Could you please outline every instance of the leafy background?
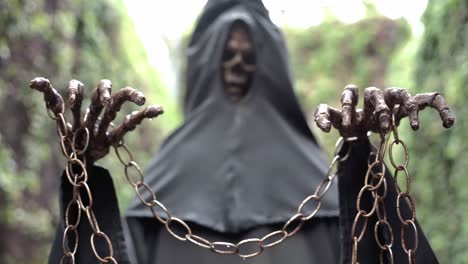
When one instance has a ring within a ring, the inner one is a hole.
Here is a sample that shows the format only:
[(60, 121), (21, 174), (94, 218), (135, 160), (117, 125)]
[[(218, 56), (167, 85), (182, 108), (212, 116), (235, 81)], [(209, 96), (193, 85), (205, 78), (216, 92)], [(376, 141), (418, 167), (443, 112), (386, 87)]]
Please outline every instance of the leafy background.
[[(65, 162), (59, 151), (54, 125), (46, 114), (42, 97), (27, 86), (30, 79), (37, 76), (48, 77), (63, 95), (69, 80), (73, 78), (84, 82), (88, 93), (103, 78), (111, 79), (115, 89), (129, 85), (144, 91), (148, 102), (165, 105), (166, 113), (156, 121), (147, 122), (126, 138), (137, 159), (143, 166), (156, 151), (160, 140), (182, 121), (179, 102), (169, 95), (157, 71), (148, 64), (145, 52), (121, 0), (86, 1), (82, 0), (0, 0), (0, 263), (45, 263), (58, 216), (57, 191), (58, 179)], [(417, 133), (412, 132), (404, 121), (401, 127), (401, 137), (407, 141), (411, 153), (410, 174), (412, 178), (412, 193), (416, 201), (418, 218), (442, 263), (465, 263), (468, 253), (465, 249), (468, 244), (468, 192), (465, 173), (468, 169), (465, 157), (468, 151), (468, 142), (465, 138), (468, 124), (468, 106), (463, 102), (467, 98), (468, 70), (468, 0), (431, 1), (423, 17), (425, 28), (423, 36), (415, 36), (405, 20), (391, 20), (378, 14), (369, 3), (366, 18), (354, 24), (344, 24), (329, 16), (322, 24), (306, 29), (282, 28), (287, 40), (295, 77), (297, 94), (310, 121), (313, 110), (320, 103), (327, 103), (337, 106), (341, 90), (348, 82), (364, 87), (369, 86), (384, 87), (391, 86), (408, 87), (413, 94), (434, 91), (444, 93), (458, 120), (455, 127), (449, 130), (443, 130), (436, 114), (432, 109), (421, 113), (422, 127)], [(115, 155), (110, 155), (101, 162), (115, 177), (121, 208), (125, 208), (133, 192), (124, 182)], [(315, 130), (325, 150), (331, 151), (337, 133), (325, 134)], [(183, 61), (183, 49), (172, 47), (172, 57)], [(127, 114), (137, 108), (128, 104), (123, 110)]]

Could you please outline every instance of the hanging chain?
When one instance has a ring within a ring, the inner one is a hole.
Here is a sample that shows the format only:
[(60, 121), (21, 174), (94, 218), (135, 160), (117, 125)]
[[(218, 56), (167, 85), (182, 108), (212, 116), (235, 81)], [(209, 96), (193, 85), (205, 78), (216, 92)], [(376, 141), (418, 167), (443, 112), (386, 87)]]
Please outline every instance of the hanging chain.
[[(67, 164), (65, 169), (65, 173), (69, 182), (73, 187), (73, 195), (65, 210), (65, 215), (64, 217), (65, 227), (62, 241), (63, 255), (59, 263), (75, 263), (75, 256), (78, 249), (79, 240), (78, 229), (83, 214), (85, 215), (93, 231), (90, 239), (93, 252), (96, 258), (102, 263), (118, 263), (113, 256), (113, 248), (112, 243), (109, 238), (104, 232), (100, 230), (98, 223), (93, 211), (93, 199), (89, 185), (87, 184), (88, 176), (86, 168), (86, 158), (84, 154), (88, 148), (90, 135), (89, 130), (85, 127), (77, 130), (73, 132), (73, 136), (71, 136), (71, 125), (66, 122), (63, 111), (56, 114), (47, 108), (48, 116), (57, 122), (57, 130), (60, 140), (60, 147), (63, 154), (67, 160)], [(107, 256), (101, 257), (98, 252), (95, 245), (96, 237), (100, 237), (106, 241), (108, 248), (108, 252)], [(80, 135), (80, 143), (84, 141), (84, 146), (80, 149), (76, 149), (78, 135)]]
[[(156, 195), (144, 181), (144, 177), (138, 164), (135, 162), (131, 153), (123, 141), (115, 147), (115, 151), (120, 161), (124, 166), (125, 174), (126, 178), (133, 187), (137, 196), (144, 205), (148, 207), (152, 214), (158, 221), (162, 223), (170, 234), (177, 239), (183, 241), (188, 241), (198, 246), (219, 254), (230, 255), (236, 255), (244, 259), (251, 258), (260, 255), (264, 249), (272, 247), (279, 244), (288, 238), (294, 235), (301, 229), (305, 222), (313, 218), (319, 211), (321, 207), (321, 201), (333, 183), (337, 175), (338, 167), (340, 163), (347, 160), (351, 151), (351, 143), (343, 157), (342, 155), (344, 143), (356, 140), (356, 138), (348, 138), (350, 139), (339, 138), (335, 146), (334, 157), (330, 163), (328, 172), (321, 182), (316, 188), (314, 193), (304, 199), (297, 209), (295, 214), (285, 223), (281, 229), (271, 232), (260, 238), (251, 238), (242, 240), (235, 244), (230, 242), (220, 241), (213, 242), (201, 236), (195, 235), (187, 222), (172, 215), (162, 202), (158, 200)], [(181, 234), (174, 231), (176, 225), (182, 227), (185, 232)], [(164, 217), (158, 214), (155, 208), (160, 208), (164, 213)], [(248, 245), (256, 246), (256, 250), (249, 250)], [(144, 198), (145, 191), (149, 195), (149, 199)], [(129, 173), (132, 169), (134, 172), (134, 177)], [(306, 214), (306, 206), (311, 207)], [(128, 159), (123, 158), (124, 152)]]
[[(403, 249), (408, 254), (408, 263), (412, 264), (416, 263), (415, 256), (418, 245), (418, 232), (415, 221), (416, 216), (414, 199), (410, 195), (410, 178), (408, 170), (409, 160), (409, 153), (406, 145), (399, 137), (397, 127), (393, 124), (393, 140), (389, 147), (389, 155), (390, 161), (394, 169), (394, 174), (395, 188), (397, 193), (396, 208), (397, 214), (401, 224), (401, 242)], [(400, 145), (403, 147), (404, 155), (404, 163), (398, 164), (395, 160), (393, 148), (396, 145)], [(401, 210), (403, 201), (410, 207), (411, 215), (409, 218), (405, 218)], [(398, 176), (400, 173), (404, 173), (406, 184), (406, 189), (402, 190), (398, 183)], [(407, 233), (412, 231), (414, 238), (412, 247), (409, 247), (406, 239), (405, 238)]]
[[(367, 226), (368, 220), (375, 213), (378, 219), (374, 227), (374, 234), (375, 240), (380, 249), (380, 263), (389, 263), (393, 264), (394, 262), (392, 247), (394, 240), (394, 234), (392, 228), (387, 220), (387, 215), (384, 200), (387, 194), (387, 183), (384, 175), (386, 170), (383, 160), (385, 156), (390, 136), (390, 132), (386, 135), (382, 135), (377, 153), (370, 153), (368, 160), (368, 169), (365, 176), (364, 185), (359, 192), (356, 203), (357, 213), (352, 226), (351, 233), (351, 237), (353, 242), (352, 255), (352, 264), (358, 264), (358, 253), (359, 243), (363, 238)], [(408, 264), (416, 264), (415, 255), (418, 245), (418, 233), (415, 222), (415, 205), (413, 200), (409, 194), (410, 188), (410, 180), (408, 171), (409, 157), (408, 150), (404, 142), (399, 139), (397, 127), (393, 119), (392, 132), (394, 140), (390, 143), (388, 152), (391, 163), (395, 170), (394, 175), (394, 181), (397, 194), (396, 207), (398, 217), (401, 223), (401, 243), (404, 250), (408, 256)], [(370, 192), (373, 198), (373, 205), (369, 212), (362, 209), (360, 203), (365, 192)], [(395, 144), (397, 145), (401, 144), (404, 150), (404, 162), (400, 164), (395, 163), (393, 148)], [(401, 200), (405, 200), (411, 209), (411, 217), (408, 219), (404, 219), (401, 210)], [(405, 174), (406, 186), (406, 190), (402, 192), (398, 184), (398, 175), (401, 171)], [(408, 247), (405, 234), (409, 227), (414, 233), (414, 238), (413, 247)], [(360, 226), (360, 232), (357, 232), (358, 226)], [(373, 155), (376, 158), (372, 159)]]
[[(386, 152), (386, 148), (388, 140), (388, 135), (381, 135), (380, 143), (376, 153), (370, 153), (368, 160), (368, 168), (365, 176), (364, 185), (359, 191), (356, 204), (357, 213), (353, 222), (351, 230), (351, 237), (353, 242), (352, 253), (352, 264), (358, 264), (358, 253), (359, 243), (364, 237), (369, 218), (376, 214), (378, 219), (374, 227), (375, 232), (374, 234), (376, 242), (380, 249), (380, 263), (384, 263), (385, 254), (387, 255), (388, 263), (393, 263), (393, 254), (392, 250), (393, 240), (393, 231), (387, 220), (386, 209), (385, 211), (384, 202), (387, 192), (387, 183), (385, 177), (384, 178), (386, 169), (383, 160)], [(363, 196), (367, 193), (371, 194), (373, 201), (371, 209), (367, 211), (361, 207), (361, 201), (364, 200)], [(388, 235), (389, 236), (379, 237), (378, 229), (387, 231)]]

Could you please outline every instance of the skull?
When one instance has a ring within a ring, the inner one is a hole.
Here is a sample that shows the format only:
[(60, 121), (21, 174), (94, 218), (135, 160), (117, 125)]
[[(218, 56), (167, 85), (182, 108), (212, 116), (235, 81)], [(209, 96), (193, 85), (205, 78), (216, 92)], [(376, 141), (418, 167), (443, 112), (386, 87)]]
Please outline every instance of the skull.
[(232, 27), (225, 45), (223, 54), (222, 67), (224, 90), (228, 97), (234, 102), (239, 102), (247, 93), (251, 84), (254, 71), (256, 67), (255, 62), (255, 54), (254, 47), (247, 29), (246, 25), (240, 22), (235, 22)]

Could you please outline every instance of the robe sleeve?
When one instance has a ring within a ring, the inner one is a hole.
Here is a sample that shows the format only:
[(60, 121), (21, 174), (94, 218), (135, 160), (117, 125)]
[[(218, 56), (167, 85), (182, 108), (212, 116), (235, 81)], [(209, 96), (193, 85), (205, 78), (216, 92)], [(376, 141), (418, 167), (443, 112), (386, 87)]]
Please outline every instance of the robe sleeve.
[[(370, 151), (374, 149), (367, 138), (352, 143), (352, 148), (349, 159), (342, 164), (339, 173), (339, 181), (340, 223), (342, 259), (342, 263), (351, 263), (352, 249), (353, 245), (351, 235), (351, 230), (353, 222), (357, 212), (356, 205), (357, 197), (360, 190), (364, 185), (364, 180), (367, 169), (367, 161)], [(392, 228), (394, 235), (394, 239), (392, 248), (394, 257), (394, 263), (408, 263), (408, 257), (401, 244), (401, 224), (396, 211), (397, 195), (394, 182), (392, 175), (393, 171), (387, 167), (385, 175), (387, 183), (387, 195), (385, 199), (385, 207), (387, 214), (387, 220)], [(375, 241), (374, 234), (374, 229), (377, 218), (375, 212), (368, 222), (365, 235), (359, 244), (359, 264), (372, 263), (380, 263), (379, 257), (380, 249)], [(420, 226), (416, 221), (418, 233), (419, 243), (416, 253), (416, 263), (426, 264), (439, 263), (424, 234)], [(403, 219), (409, 219), (411, 216), (410, 207), (405, 203), (401, 201)], [(363, 208), (372, 208), (373, 199), (368, 199), (360, 202)], [(343, 151), (347, 151), (349, 144), (347, 145)], [(406, 241), (411, 241), (412, 238), (408, 237)], [(408, 234), (408, 236), (413, 236), (413, 234)]]
[[(89, 174), (88, 184), (93, 197), (93, 210), (100, 228), (111, 240), (113, 247), (113, 255), (119, 264), (125, 264), (130, 263), (127, 255), (117, 199), (112, 179), (108, 171), (100, 167), (90, 165), (87, 169)], [(64, 216), (66, 207), (72, 198), (73, 189), (64, 172), (61, 177), (61, 181), (59, 198), (60, 204), (60, 221), (57, 227), (54, 242), (49, 257), (49, 264), (54, 264), (59, 263), (63, 255), (62, 243), (64, 230)], [(97, 263), (99, 262), (94, 255), (90, 241), (92, 230), (86, 216), (82, 211), (80, 223), (78, 228), (79, 242), (75, 258), (77, 264), (92, 263)], [(105, 257), (109, 253), (107, 244), (105, 242), (104, 238), (96, 237), (95, 243), (98, 253), (102, 254), (101, 257)], [(72, 249), (74, 241), (70, 241), (70, 247)], [(71, 219), (76, 219), (74, 215)]]

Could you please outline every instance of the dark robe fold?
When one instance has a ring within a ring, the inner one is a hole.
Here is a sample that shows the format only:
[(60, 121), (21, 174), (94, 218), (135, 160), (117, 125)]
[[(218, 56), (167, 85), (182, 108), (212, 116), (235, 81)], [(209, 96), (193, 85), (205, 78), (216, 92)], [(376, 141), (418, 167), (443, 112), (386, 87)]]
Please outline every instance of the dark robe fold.
[[(348, 160), (340, 167), (338, 180), (340, 209), (340, 226), (342, 241), (343, 254), (341, 263), (351, 263), (352, 244), (351, 231), (352, 225), (357, 212), (356, 203), (359, 191), (364, 185), (365, 176), (368, 166), (368, 158), (371, 148), (375, 154), (375, 149), (370, 143), (368, 139), (364, 138), (354, 143)], [(385, 175), (387, 186), (387, 194), (384, 200), (387, 216), (387, 220), (392, 228), (394, 235), (394, 240), (392, 248), (394, 259), (394, 263), (408, 263), (408, 257), (401, 245), (401, 224), (396, 211), (397, 201), (397, 194), (391, 170), (387, 166)], [(380, 249), (375, 242), (374, 233), (374, 227), (377, 220), (376, 213), (369, 219), (363, 240), (359, 244), (359, 260), (360, 264), (370, 263), (380, 263), (379, 256)], [(426, 238), (417, 221), (419, 244), (416, 253), (416, 262), (422, 264), (431, 263), (429, 264), (439, 263)], [(403, 219), (410, 219), (411, 213), (408, 204), (401, 202), (401, 210)], [(372, 207), (373, 200), (370, 199), (360, 203), (367, 210)], [(411, 241), (412, 237), (408, 237), (405, 241)], [(348, 145), (342, 152), (346, 152)]]
[[(124, 264), (130, 263), (126, 249), (124, 234), (122, 228), (122, 223), (115, 191), (112, 179), (108, 171), (98, 166), (89, 166), (87, 169), (89, 177), (88, 183), (93, 199), (93, 210), (101, 230), (108, 236), (112, 243), (113, 247), (113, 256), (119, 263)], [(65, 226), (64, 220), (66, 207), (72, 198), (73, 192), (73, 186), (69, 183), (64, 171), (61, 177), (60, 194), (59, 193), (60, 205), (60, 222), (57, 227), (54, 241), (49, 258), (49, 264), (54, 264), (59, 263), (63, 255), (62, 243)], [(90, 239), (93, 232), (89, 224), (86, 214), (82, 211), (81, 216), (80, 224), (78, 228), (79, 240), (78, 249), (75, 258), (77, 264), (98, 263), (91, 247)], [(103, 238), (95, 238), (95, 244), (97, 251), (102, 257), (106, 257), (109, 252), (108, 247)], [(69, 241), (68, 247), (73, 249), (74, 241)], [(76, 215), (71, 215), (69, 219), (76, 219)], [(74, 210), (70, 210), (74, 214)]]
[[(222, 232), (239, 232), (259, 225), (272, 224), (287, 221), (304, 198), (311, 194), (327, 172), (329, 162), (309, 128), (293, 89), (293, 82), (284, 40), (280, 31), (271, 21), (261, 1), (209, 1), (199, 19), (187, 51), (186, 92), (184, 105), (185, 115), (184, 123), (166, 139), (145, 174), (146, 181), (174, 216)], [(223, 51), (230, 28), (236, 20), (244, 22), (250, 32), (256, 55), (256, 68), (248, 94), (238, 103), (231, 102), (223, 88), (221, 63)], [(325, 217), (338, 217), (337, 187), (333, 185), (323, 200), (318, 216)], [(137, 199), (133, 199), (126, 217), (152, 217), (151, 212)]]

